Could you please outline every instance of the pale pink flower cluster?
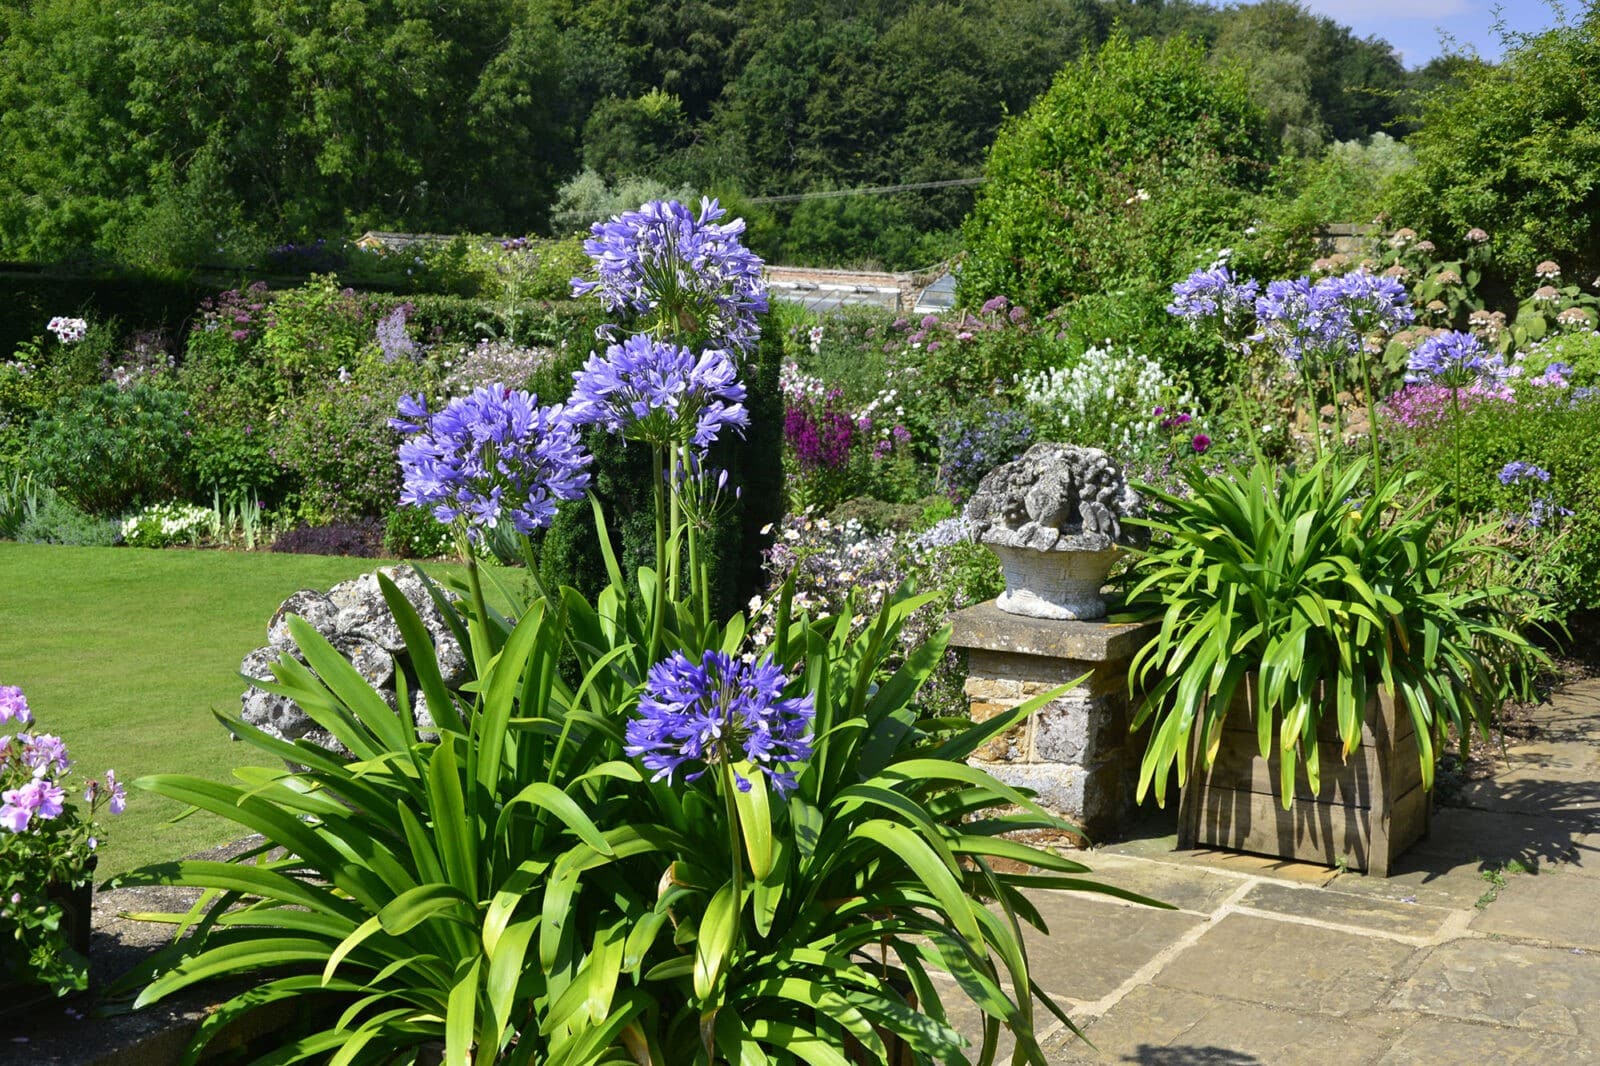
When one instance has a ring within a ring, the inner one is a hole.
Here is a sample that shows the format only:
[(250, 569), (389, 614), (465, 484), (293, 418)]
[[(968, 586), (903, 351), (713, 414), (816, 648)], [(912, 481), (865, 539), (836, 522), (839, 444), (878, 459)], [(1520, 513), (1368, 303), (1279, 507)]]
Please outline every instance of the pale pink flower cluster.
[(1449, 423), (1458, 400), (1463, 414), (1486, 402), (1515, 403), (1515, 396), (1510, 386), (1501, 383), (1490, 385), (1476, 384), (1460, 389), (1456, 395), (1450, 387), (1430, 384), (1410, 384), (1389, 397), (1382, 405), (1382, 413), (1394, 422), (1414, 431), (1429, 432)]

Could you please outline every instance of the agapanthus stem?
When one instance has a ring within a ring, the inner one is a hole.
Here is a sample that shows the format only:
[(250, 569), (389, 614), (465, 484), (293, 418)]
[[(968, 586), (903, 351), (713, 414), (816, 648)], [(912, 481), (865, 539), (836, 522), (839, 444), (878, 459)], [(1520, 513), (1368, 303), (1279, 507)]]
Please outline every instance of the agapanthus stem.
[(735, 784), (732, 768), (724, 753), (720, 766), (721, 785), (725, 802), (730, 838), (731, 872), (734, 902), (736, 910), (733, 939), (729, 952), (730, 959), (737, 953), (742, 925), (739, 919), (743, 906), (743, 847), (741, 826), (734, 794)]
[(1306, 361), (1302, 360), (1300, 371), (1303, 377), (1308, 401), (1308, 414), (1310, 429), (1313, 440), (1315, 457), (1319, 462), (1323, 457), (1323, 443), (1321, 437), (1320, 411), (1317, 400), (1313, 378)]
[(667, 597), (664, 569), (666, 564), (667, 544), (666, 463), (664, 450), (659, 444), (652, 447), (655, 514), (655, 541), (656, 591), (649, 662), (653, 662), (660, 658), (664, 633)]
[(532, 538), (525, 534), (520, 534), (521, 545), (523, 560), (535, 592), (536, 596), (546, 601), (548, 609), (553, 612), (556, 608), (557, 604), (547, 593), (540, 574), (537, 560), (532, 547)]
[(1246, 435), (1252, 452), (1252, 456), (1258, 467), (1264, 468), (1266, 464), (1259, 440), (1258, 429), (1254, 416), (1255, 412), (1254, 408), (1246, 403), (1243, 390), (1238, 381), (1234, 380), (1232, 387), (1237, 411), (1246, 414), (1247, 431)]
[(457, 520), (456, 536), (458, 550), (466, 563), (474, 617), (469, 620), (469, 634), (476, 670), (486, 668), (494, 652), (488, 625), (488, 615), (476, 553), (463, 521)]
[(1452, 407), (1451, 434), (1451, 447), (1453, 462), (1453, 477), (1452, 494), (1454, 498), (1455, 521), (1456, 533), (1463, 529), (1463, 512), (1461, 495), (1462, 487), (1460, 443), (1460, 430), (1461, 408), (1459, 397), (1460, 386), (1453, 383), (1451, 387)]
[(1371, 378), (1369, 357), (1363, 344), (1359, 350), (1359, 363), (1368, 418), (1367, 429), (1372, 460), (1372, 479), (1374, 498), (1376, 498), (1381, 485), (1381, 454), (1378, 438), (1378, 427), (1374, 386)]
[(671, 557), (670, 562), (663, 564), (669, 575), (669, 586), (668, 597), (673, 604), (679, 603), (681, 539), (683, 535), (683, 515), (678, 486), (681, 478), (687, 475), (683, 458), (684, 448), (680, 445), (673, 447), (669, 454), (670, 467), (668, 483), (671, 488), (669, 496), (669, 529), (668, 546)]

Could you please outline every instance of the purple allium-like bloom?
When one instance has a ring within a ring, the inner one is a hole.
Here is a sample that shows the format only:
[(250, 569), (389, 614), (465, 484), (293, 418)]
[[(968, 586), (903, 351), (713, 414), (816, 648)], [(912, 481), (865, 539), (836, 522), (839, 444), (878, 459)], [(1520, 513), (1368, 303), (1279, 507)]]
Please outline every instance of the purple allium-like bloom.
[(36, 777), (15, 790), (6, 790), (0, 797), (5, 803), (0, 809), (0, 825), (14, 833), (23, 832), (32, 819), (48, 820), (59, 816), (64, 811), (65, 791), (46, 777)]
[(703, 464), (699, 454), (691, 451), (685, 463), (674, 464), (674, 469), (662, 472), (689, 520), (702, 529), (710, 528), (718, 518), (734, 506), (742, 497), (742, 486), (730, 483), (730, 473), (727, 469)]
[[(795, 771), (781, 767), (805, 760), (812, 753), (808, 731), (815, 712), (813, 696), (782, 698), (787, 679), (768, 656), (750, 664), (718, 651), (706, 650), (698, 665), (679, 651), (650, 667), (637, 718), (627, 723), (625, 753), (640, 759), (645, 768), (654, 772), (653, 780), (670, 779), (679, 769), (699, 764), (685, 779), (694, 781), (713, 765), (748, 759), (754, 768), (764, 773), (780, 796), (796, 788)], [(739, 788), (746, 792), (751, 784), (735, 772)]]
[(1009, 300), (1003, 295), (997, 295), (986, 301), (980, 308), (980, 314), (989, 315), (1006, 311), (1009, 306)]
[(4, 722), (14, 720), (21, 724), (27, 724), (32, 721), (32, 715), (22, 690), (17, 686), (0, 686), (0, 722)]
[(1527, 525), (1533, 528), (1541, 528), (1548, 519), (1552, 518), (1572, 516), (1574, 512), (1570, 509), (1557, 505), (1551, 499), (1541, 497), (1533, 499), (1530, 506), (1530, 512), (1527, 519)]
[(1569, 378), (1573, 373), (1573, 366), (1564, 362), (1557, 361), (1549, 364), (1540, 375), (1529, 379), (1531, 385), (1543, 388), (1566, 388), (1569, 384)]
[(1508, 463), (1503, 467), (1498, 476), (1500, 482), (1504, 485), (1511, 485), (1527, 480), (1537, 480), (1543, 482), (1549, 482), (1551, 478), (1550, 472), (1533, 464), (1522, 461), (1513, 461)]
[(1228, 267), (1220, 266), (1209, 269), (1197, 269), (1186, 279), (1171, 286), (1174, 300), (1166, 309), (1169, 313), (1193, 322), (1220, 315), (1229, 323), (1254, 309), (1259, 289), (1258, 283), (1253, 279), (1242, 282), (1236, 281)]
[(391, 313), (380, 320), (376, 328), (376, 337), (385, 363), (393, 363), (400, 360), (413, 358), (417, 351), (417, 345), (408, 334), (406, 328), (407, 320), (412, 304), (404, 303), (395, 308)]
[(1484, 380), (1497, 380), (1505, 376), (1503, 358), (1488, 355), (1477, 337), (1470, 333), (1448, 332), (1431, 336), (1410, 354), (1406, 382), (1438, 384), (1450, 388), (1463, 388)]
[(574, 373), (575, 386), (565, 416), (575, 425), (601, 425), (614, 434), (663, 446), (688, 443), (703, 449), (711, 444), (725, 425), (742, 433), (749, 419), (743, 404), (746, 393), (729, 352), (711, 349), (697, 356), (689, 349), (638, 334), (608, 348), (604, 360), (592, 353), (582, 369)]
[(421, 397), (403, 397), (391, 426), (409, 436), (398, 449), (404, 484), (401, 503), (428, 508), (443, 524), (463, 519), (472, 538), (507, 519), (524, 534), (549, 525), (559, 501), (579, 499), (588, 484), (590, 455), (583, 449), (575, 426), (565, 417), (561, 405), (539, 406), (536, 395), (492, 383), (454, 400), (431, 418)]
[(666, 312), (665, 330), (683, 336), (695, 336), (747, 352), (759, 335), (755, 317), (768, 309), (761, 262), (740, 240), (746, 226), (741, 218), (719, 225), (726, 213), (715, 200), (702, 199), (698, 217), (679, 201), (653, 201), (593, 226), (584, 248), (595, 263), (596, 280), (572, 278), (573, 295), (597, 294), (607, 311), (626, 310), (642, 318)]
[(1211, 439), (1205, 433), (1199, 433), (1194, 435), (1191, 441), (1191, 448), (1197, 454), (1204, 454), (1209, 448), (1211, 444)]

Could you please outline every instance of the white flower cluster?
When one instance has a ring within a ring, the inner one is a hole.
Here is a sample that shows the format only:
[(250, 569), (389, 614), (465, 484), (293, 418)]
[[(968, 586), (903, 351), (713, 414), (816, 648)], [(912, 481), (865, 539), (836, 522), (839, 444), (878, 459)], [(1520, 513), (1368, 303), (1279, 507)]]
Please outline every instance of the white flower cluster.
[(51, 319), (47, 326), (47, 330), (55, 335), (61, 344), (75, 344), (83, 339), (87, 331), (87, 322), (83, 319), (58, 316)]
[(820, 400), (826, 392), (826, 387), (821, 378), (804, 373), (794, 361), (785, 361), (780, 368), (780, 389), (785, 398), (792, 401), (805, 400)]
[(906, 413), (897, 388), (887, 387), (878, 392), (856, 415), (858, 425), (867, 419), (875, 429), (877, 437), (887, 439), (892, 437), (894, 427), (903, 423)]
[[(841, 610), (850, 595), (857, 596), (857, 628), (861, 627), (905, 577), (899, 568), (896, 552), (898, 541), (893, 533), (871, 534), (855, 519), (840, 523), (807, 512), (786, 516), (772, 548), (767, 551), (766, 565), (774, 592), (792, 572), (796, 579), (791, 610), (819, 616)], [(776, 596), (754, 597), (750, 603), (752, 648), (764, 648), (773, 638), (777, 609)]]
[(121, 528), (122, 539), (128, 546), (158, 548), (181, 542), (196, 543), (204, 535), (217, 536), (220, 524), (217, 514), (214, 510), (190, 504), (167, 503), (150, 506), (125, 520)]
[(1040, 439), (1125, 451), (1137, 448), (1162, 420), (1157, 409), (1194, 410), (1194, 396), (1179, 388), (1156, 360), (1126, 349), (1119, 351), (1108, 344), (1089, 349), (1074, 363), (1018, 378), (1018, 384), (1040, 430)]
[(447, 373), (443, 384), (446, 397), (455, 397), (468, 395), (483, 385), (501, 383), (523, 388), (535, 373), (553, 359), (556, 353), (548, 348), (524, 347), (505, 340), (483, 339), (476, 346), (462, 348), (453, 359), (444, 362)]

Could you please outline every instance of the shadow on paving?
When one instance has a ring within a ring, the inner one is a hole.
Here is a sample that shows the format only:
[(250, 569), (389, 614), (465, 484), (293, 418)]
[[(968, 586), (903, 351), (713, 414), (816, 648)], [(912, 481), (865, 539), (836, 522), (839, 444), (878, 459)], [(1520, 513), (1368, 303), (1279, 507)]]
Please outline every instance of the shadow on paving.
[(1147, 1066), (1249, 1066), (1262, 1062), (1255, 1056), (1220, 1047), (1158, 1046), (1141, 1045), (1134, 1053), (1122, 1056), (1120, 1061)]

